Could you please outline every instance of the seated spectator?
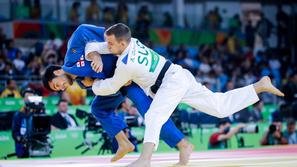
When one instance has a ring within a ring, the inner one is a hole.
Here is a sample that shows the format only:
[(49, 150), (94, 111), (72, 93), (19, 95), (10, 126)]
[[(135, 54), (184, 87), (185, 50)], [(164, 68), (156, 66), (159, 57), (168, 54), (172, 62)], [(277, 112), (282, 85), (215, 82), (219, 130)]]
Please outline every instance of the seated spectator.
[(59, 101), (57, 105), (58, 106), (58, 110), (56, 114), (53, 115), (51, 121), (52, 129), (64, 129), (76, 127), (78, 126), (77, 122), (74, 116), (73, 115), (68, 113), (68, 103), (67, 101), (62, 99), (62, 100)]
[(0, 71), (0, 75), (5, 75), (6, 62), (4, 58), (5, 57), (1, 57), (2, 56), (4, 56), (0, 54)]
[(268, 131), (265, 132), (260, 142), (261, 145), (272, 145), (287, 144), (287, 140), (284, 137), (281, 131), (282, 127), (282, 126), (281, 122), (273, 122), (269, 127)]
[(45, 51), (51, 50), (58, 51), (62, 45), (63, 43), (63, 41), (59, 38), (58, 38), (54, 32), (50, 32), (49, 37), (49, 39), (45, 42), (44, 47), (42, 51), (44, 52)]
[(16, 48), (15, 47), (14, 40), (12, 39), (8, 39), (6, 42), (6, 52), (7, 58), (11, 61), (13, 61), (16, 57), (18, 49)]
[(82, 89), (78, 84), (77, 82), (74, 82), (71, 86), (66, 89), (67, 90), (63, 92), (62, 97), (62, 98), (66, 100), (73, 105), (85, 105), (86, 101), (86, 97), (87, 93), (86, 89)]
[(166, 27), (173, 27), (173, 20), (171, 14), (169, 12), (165, 12), (163, 15), (164, 19), (163, 22), (163, 26)]
[(115, 19), (114, 16), (114, 12), (113, 8), (109, 7), (105, 7), (103, 11), (103, 22), (107, 24), (113, 24)]
[(142, 117), (140, 117), (137, 110), (132, 104), (131, 100), (127, 98), (120, 104), (120, 106), (118, 108), (117, 113), (124, 119), (129, 117), (130, 115), (130, 119), (126, 119), (126, 123), (129, 125), (130, 124), (136, 126), (141, 126), (143, 122), (143, 121)]
[(69, 20), (75, 23), (78, 23), (79, 21), (79, 16), (80, 18), (79, 12), (79, 8), (81, 4), (79, 3), (81, 2), (74, 2), (72, 5), (72, 6), (69, 13), (68, 18)]
[(117, 11), (115, 20), (116, 22), (120, 22), (125, 24), (129, 24), (128, 6), (127, 5), (125, 2), (126, 1), (121, 1), (123, 0), (119, 1), (117, 8)]
[(16, 69), (18, 73), (23, 73), (23, 70), (25, 66), (25, 63), (23, 59), (22, 61), (22, 54), (20, 50), (18, 50), (16, 54), (16, 58), (13, 60), (13, 64)]
[(291, 118), (287, 120), (287, 128), (284, 132), (283, 135), (285, 139), (286, 139), (288, 144), (297, 144), (297, 138), (296, 123), (294, 119)]
[(136, 21), (135, 26), (135, 34), (137, 38), (141, 41), (147, 41), (149, 38), (149, 29), (151, 25), (152, 21), (152, 15), (150, 11), (149, 10), (148, 6), (144, 5), (142, 6), (141, 6), (138, 12)]
[(85, 17), (86, 17), (86, 21), (91, 22), (98, 22), (100, 17), (99, 18), (100, 14), (99, 16), (100, 12), (100, 8), (96, 1), (97, 0), (91, 0), (90, 5), (87, 7)]
[(34, 2), (30, 12), (30, 18), (33, 19), (40, 19), (41, 15), (41, 9), (40, 0), (34, 0)]
[(235, 127), (231, 129), (231, 125), (229, 121), (225, 119), (223, 119), (218, 123), (219, 131), (212, 134), (209, 139), (209, 148), (228, 148), (228, 140), (238, 132), (239, 132), (240, 129), (246, 126), (245, 124), (239, 124)]
[(249, 121), (254, 122), (259, 122), (263, 121), (263, 118), (262, 114), (263, 106), (264, 106), (263, 102), (260, 101), (258, 102), (253, 105), (253, 108), (250, 113), (251, 113), (251, 117), (250, 117)]
[(284, 85), (283, 90), (283, 91), (285, 94), (284, 101), (285, 99), (285, 105), (284, 103), (281, 107), (281, 114), (285, 117), (292, 117), (295, 119), (297, 119), (297, 112), (295, 112), (297, 109), (297, 71), (293, 71), (295, 72), (292, 72), (287, 83)]
[(1, 98), (10, 97), (19, 98), (21, 97), (20, 93), (17, 88), (16, 81), (11, 79), (8, 79), (6, 85), (7, 85), (6, 87), (1, 94)]
[(285, 95), (284, 99), (287, 104), (292, 104), (293, 102), (297, 102), (297, 71), (293, 71), (295, 72), (292, 72), (287, 83), (285, 85), (283, 89), (283, 93), (284, 92), (286, 96)]
[(252, 122), (258, 122), (263, 121), (263, 117), (261, 111), (262, 113), (263, 107), (263, 103), (261, 100), (253, 105), (253, 109), (247, 109), (249, 108), (243, 109), (243, 110), (239, 112), (234, 114), (234, 120), (237, 122), (249, 123)]

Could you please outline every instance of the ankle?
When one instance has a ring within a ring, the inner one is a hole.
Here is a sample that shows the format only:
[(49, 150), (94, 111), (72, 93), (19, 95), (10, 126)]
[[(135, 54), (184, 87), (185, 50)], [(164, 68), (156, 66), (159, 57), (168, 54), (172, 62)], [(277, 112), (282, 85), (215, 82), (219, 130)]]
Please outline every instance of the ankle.
[(190, 144), (184, 139), (182, 139), (177, 145), (178, 148), (181, 149), (186, 147)]

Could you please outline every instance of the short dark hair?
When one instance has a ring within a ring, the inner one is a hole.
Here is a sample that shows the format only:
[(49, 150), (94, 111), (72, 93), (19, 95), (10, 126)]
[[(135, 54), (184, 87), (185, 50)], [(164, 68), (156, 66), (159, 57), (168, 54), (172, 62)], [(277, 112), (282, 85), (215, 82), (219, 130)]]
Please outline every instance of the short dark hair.
[(227, 118), (222, 118), (220, 119), (219, 119), (217, 123), (217, 127), (221, 127), (219, 126), (224, 125), (228, 123), (231, 123), (229, 119)]
[(8, 85), (14, 80), (10, 78), (11, 79), (7, 79), (6, 81), (6, 85)]
[(26, 89), (22, 91), (22, 97), (25, 97), (26, 92), (27, 93), (36, 94), (34, 90), (30, 88), (26, 88)]
[(49, 65), (45, 70), (43, 75), (42, 77), (42, 81), (45, 88), (51, 91), (55, 91), (51, 88), (50, 89), (49, 83), (50, 81), (56, 77), (57, 77), (54, 73), (54, 71), (59, 70), (63, 67), (56, 65)]
[(130, 28), (126, 25), (122, 23), (118, 23), (116, 24), (115, 24), (108, 28), (105, 32), (106, 35), (114, 35), (115, 37), (118, 41), (123, 40), (127, 40), (125, 41), (130, 42), (131, 38), (131, 33)]
[(68, 104), (68, 101), (64, 99), (60, 99), (57, 104), (58, 107), (60, 104), (60, 103), (65, 102)]
[(287, 121), (287, 125), (295, 125), (296, 123), (294, 119), (292, 118), (288, 118)]

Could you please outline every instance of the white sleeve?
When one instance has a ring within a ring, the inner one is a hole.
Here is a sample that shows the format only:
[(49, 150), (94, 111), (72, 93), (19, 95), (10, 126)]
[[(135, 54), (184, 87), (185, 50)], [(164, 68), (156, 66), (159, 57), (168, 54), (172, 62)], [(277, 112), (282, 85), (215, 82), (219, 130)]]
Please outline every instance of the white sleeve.
[(104, 96), (114, 94), (123, 86), (129, 81), (132, 80), (131, 74), (126, 68), (128, 67), (125, 65), (120, 64), (115, 70), (115, 72), (112, 78), (110, 78), (102, 80), (95, 80), (95, 81), (92, 86), (92, 89), (95, 95)]
[(88, 42), (85, 47), (85, 56), (86, 60), (90, 61), (89, 57), (88, 59), (88, 54), (95, 51), (99, 53), (100, 54), (111, 54), (111, 52), (109, 51), (107, 42)]

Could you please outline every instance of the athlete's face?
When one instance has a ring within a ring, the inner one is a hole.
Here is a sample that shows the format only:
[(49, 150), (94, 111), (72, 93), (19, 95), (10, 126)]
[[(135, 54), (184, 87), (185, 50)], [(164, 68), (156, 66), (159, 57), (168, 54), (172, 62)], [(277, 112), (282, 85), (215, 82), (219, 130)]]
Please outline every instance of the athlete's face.
[(68, 87), (72, 85), (73, 81), (69, 75), (65, 74), (65, 72), (61, 70), (56, 70), (55, 72), (54, 70), (54, 74), (57, 76), (55, 78), (50, 81), (49, 80), (49, 85), (52, 90), (57, 91), (63, 91), (67, 89)]
[(118, 55), (122, 54), (122, 52), (126, 49), (127, 45), (127, 44), (124, 40), (120, 40), (120, 41), (116, 39), (114, 35), (106, 35), (105, 33), (105, 40), (106, 40), (108, 44), (108, 48), (110, 52), (116, 55)]

